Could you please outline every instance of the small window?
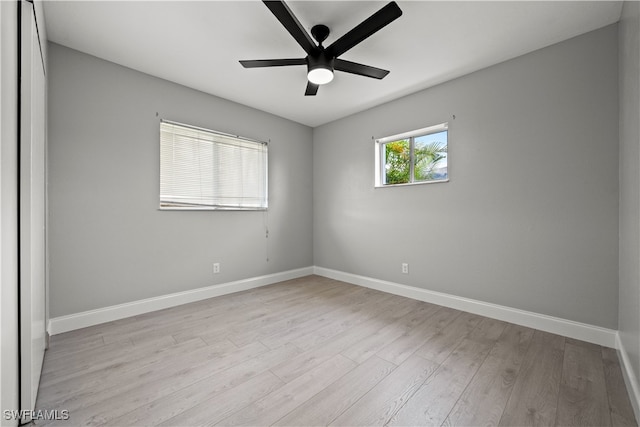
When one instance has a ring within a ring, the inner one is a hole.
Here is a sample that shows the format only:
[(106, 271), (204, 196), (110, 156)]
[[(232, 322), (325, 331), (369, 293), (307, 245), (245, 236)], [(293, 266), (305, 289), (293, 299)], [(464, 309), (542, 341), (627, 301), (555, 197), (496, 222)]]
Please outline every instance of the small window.
[(376, 139), (376, 187), (441, 182), (448, 182), (448, 122), (438, 125), (388, 137)]
[(263, 210), (267, 208), (267, 143), (248, 139), (200, 128), (166, 121), (161, 121), (160, 126), (160, 209), (192, 209)]

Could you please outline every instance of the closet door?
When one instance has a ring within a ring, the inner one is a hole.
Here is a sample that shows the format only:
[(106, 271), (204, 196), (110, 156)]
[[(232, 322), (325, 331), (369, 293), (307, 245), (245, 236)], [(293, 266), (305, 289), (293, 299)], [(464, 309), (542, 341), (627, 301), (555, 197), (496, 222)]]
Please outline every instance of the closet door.
[(45, 237), (46, 199), (45, 188), (45, 75), (33, 4), (24, 0), (20, 2), (21, 12), (21, 42), (20, 125), (20, 206), (19, 226), (20, 246), (20, 296), (21, 410), (33, 410), (35, 407), (46, 342), (45, 327), (45, 289), (46, 267), (45, 252), (46, 244)]

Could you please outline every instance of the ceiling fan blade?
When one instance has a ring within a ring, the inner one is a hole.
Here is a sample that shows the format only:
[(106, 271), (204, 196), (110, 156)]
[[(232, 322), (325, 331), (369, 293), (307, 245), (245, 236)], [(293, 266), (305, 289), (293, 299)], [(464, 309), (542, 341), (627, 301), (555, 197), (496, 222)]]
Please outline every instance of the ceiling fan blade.
[(305, 93), (305, 96), (315, 96), (317, 93), (319, 87), (320, 86), (311, 82), (308, 82)]
[(308, 33), (293, 14), (287, 5), (282, 1), (271, 1), (263, 0), (263, 2), (305, 51), (307, 54), (311, 54), (318, 49)]
[(333, 57), (339, 56), (387, 25), (402, 15), (402, 11), (396, 3), (392, 1), (330, 45), (327, 49)]
[(301, 58), (299, 59), (276, 59), (254, 60), (241, 60), (239, 61), (244, 68), (274, 67), (283, 66), (306, 65), (306, 58)]
[(340, 59), (335, 59), (334, 65), (334, 69), (337, 70), (349, 73), (373, 78), (380, 79), (384, 78), (390, 71), (378, 68), (357, 63)]

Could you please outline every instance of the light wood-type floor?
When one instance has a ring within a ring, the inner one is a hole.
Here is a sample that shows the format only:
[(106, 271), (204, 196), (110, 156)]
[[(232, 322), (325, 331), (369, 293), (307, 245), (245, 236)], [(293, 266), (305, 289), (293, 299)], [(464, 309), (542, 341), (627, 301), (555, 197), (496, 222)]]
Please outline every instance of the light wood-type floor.
[(69, 410), (70, 420), (47, 423), (81, 425), (390, 425), (542, 425), (583, 426), (636, 425), (615, 350), (451, 309), (315, 276), (308, 277), (211, 299), (54, 336), (46, 354), (37, 409)]

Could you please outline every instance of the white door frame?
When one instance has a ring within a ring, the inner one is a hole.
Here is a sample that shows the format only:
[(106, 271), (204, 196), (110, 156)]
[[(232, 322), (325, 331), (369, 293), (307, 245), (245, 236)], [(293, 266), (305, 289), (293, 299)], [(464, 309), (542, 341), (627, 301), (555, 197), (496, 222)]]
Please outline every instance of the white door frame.
[[(36, 401), (46, 342), (46, 228), (46, 164), (45, 73), (33, 3), (22, 0), (20, 6), (20, 101), (19, 176), (19, 229), (20, 353), (20, 409), (29, 411), (34, 410)], [(30, 420), (23, 418), (22, 423)]]

